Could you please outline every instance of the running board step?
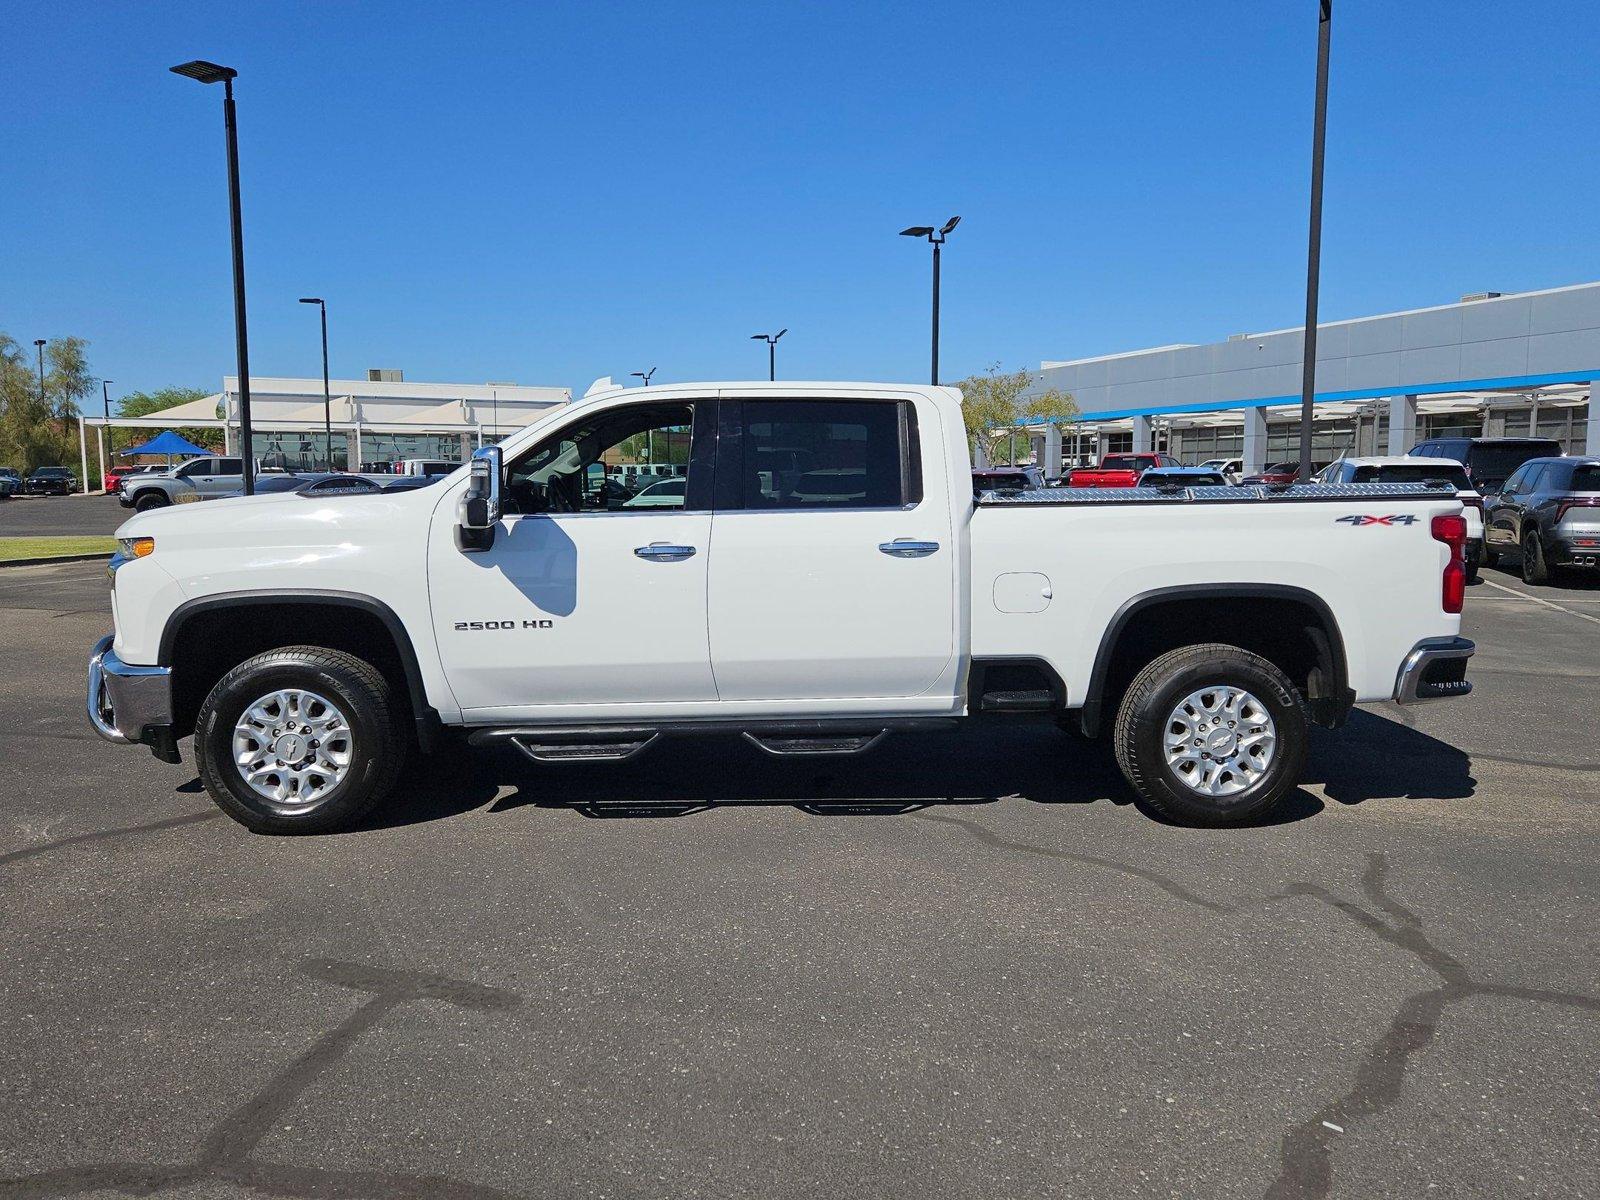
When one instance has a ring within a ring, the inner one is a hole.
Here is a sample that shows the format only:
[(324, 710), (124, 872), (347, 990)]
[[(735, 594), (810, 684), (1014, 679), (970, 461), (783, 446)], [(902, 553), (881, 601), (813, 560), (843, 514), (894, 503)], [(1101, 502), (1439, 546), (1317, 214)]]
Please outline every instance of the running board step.
[(792, 735), (746, 731), (741, 734), (744, 739), (767, 754), (779, 757), (814, 755), (850, 755), (863, 753), (875, 746), (889, 733), (888, 728), (857, 732), (820, 732)]
[(521, 733), (507, 739), (529, 758), (538, 762), (615, 762), (630, 759), (642, 752), (660, 736), (656, 730), (621, 729), (615, 731), (591, 732), (575, 737), (569, 733)]
[(999, 712), (1048, 710), (1055, 707), (1055, 697), (1049, 689), (985, 692), (980, 699), (980, 710)]

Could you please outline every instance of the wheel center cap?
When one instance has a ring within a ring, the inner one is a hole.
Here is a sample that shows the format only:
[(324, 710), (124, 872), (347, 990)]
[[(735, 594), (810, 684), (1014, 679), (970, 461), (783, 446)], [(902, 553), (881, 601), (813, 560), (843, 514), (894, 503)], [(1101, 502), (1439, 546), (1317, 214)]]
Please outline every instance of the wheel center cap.
[(1231, 756), (1236, 749), (1238, 740), (1236, 735), (1233, 731), (1225, 729), (1217, 729), (1210, 732), (1206, 738), (1206, 750), (1215, 757), (1227, 758)]
[(299, 734), (284, 734), (273, 742), (273, 751), (276, 757), (286, 762), (297, 762), (307, 754), (307, 739)]

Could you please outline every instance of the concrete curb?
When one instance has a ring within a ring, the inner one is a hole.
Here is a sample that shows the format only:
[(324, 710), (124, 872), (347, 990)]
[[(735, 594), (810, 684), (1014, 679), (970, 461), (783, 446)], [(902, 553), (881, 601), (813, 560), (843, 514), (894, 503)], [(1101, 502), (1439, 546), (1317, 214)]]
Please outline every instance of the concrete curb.
[(93, 553), (16, 559), (0, 561), (0, 568), (45, 565), (56, 563), (70, 563), (99, 560), (109, 560), (112, 554), (102, 551)]

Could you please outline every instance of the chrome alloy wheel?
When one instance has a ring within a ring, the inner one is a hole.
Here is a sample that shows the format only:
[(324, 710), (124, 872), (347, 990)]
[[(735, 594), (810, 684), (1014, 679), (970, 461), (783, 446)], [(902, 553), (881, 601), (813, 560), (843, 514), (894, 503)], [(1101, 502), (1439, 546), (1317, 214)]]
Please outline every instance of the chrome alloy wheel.
[(344, 779), (352, 763), (353, 737), (344, 714), (324, 696), (293, 688), (274, 691), (247, 705), (234, 728), (232, 745), (235, 764), (241, 778), (256, 793), (276, 803), (302, 806), (314, 803)]
[(1214, 797), (1234, 795), (1261, 779), (1274, 760), (1277, 738), (1274, 721), (1262, 702), (1247, 691), (1223, 684), (1195, 691), (1179, 702), (1168, 717), (1164, 730), (1166, 762), (1180, 781), (1198, 794)]

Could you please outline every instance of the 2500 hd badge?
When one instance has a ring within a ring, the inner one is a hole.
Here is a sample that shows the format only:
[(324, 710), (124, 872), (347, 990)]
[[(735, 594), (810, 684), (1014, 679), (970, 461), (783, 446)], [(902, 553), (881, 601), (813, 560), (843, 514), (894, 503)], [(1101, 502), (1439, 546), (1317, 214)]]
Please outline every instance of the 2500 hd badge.
[(523, 629), (553, 629), (553, 621), (549, 619), (524, 619), (519, 622), (515, 619), (500, 621), (459, 621), (454, 623), (454, 630), (459, 631), (482, 631)]

